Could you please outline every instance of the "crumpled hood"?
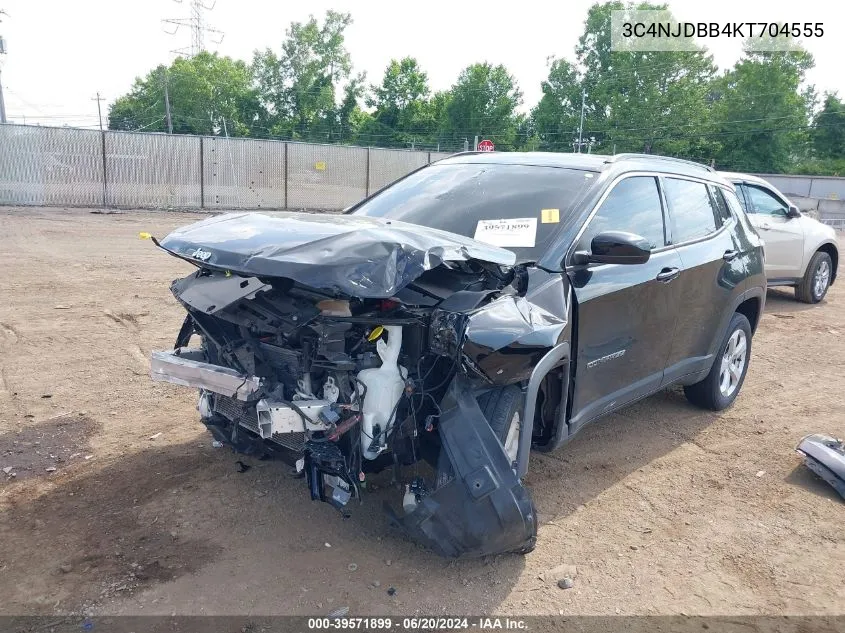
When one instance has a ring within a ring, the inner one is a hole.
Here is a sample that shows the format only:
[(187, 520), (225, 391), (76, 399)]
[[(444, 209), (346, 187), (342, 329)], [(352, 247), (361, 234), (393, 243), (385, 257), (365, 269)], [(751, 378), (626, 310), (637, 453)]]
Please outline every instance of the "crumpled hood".
[(201, 265), (251, 276), (285, 277), (307, 286), (334, 291), (361, 298), (388, 298), (430, 269), (444, 262), (476, 259), (503, 265), (514, 265), (516, 258), (513, 252), (452, 233), (397, 221), (363, 216), (296, 213), (281, 213), (271, 216), (258, 213), (241, 213), (217, 216), (173, 231), (159, 243), (165, 250)]

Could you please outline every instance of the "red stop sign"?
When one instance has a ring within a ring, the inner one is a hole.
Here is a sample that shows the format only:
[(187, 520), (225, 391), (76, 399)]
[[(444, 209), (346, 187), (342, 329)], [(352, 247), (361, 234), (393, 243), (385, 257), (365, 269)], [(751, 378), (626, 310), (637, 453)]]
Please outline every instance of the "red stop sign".
[(477, 147), (478, 151), (487, 151), (491, 152), (494, 151), (494, 145), (492, 141), (486, 139), (479, 142)]

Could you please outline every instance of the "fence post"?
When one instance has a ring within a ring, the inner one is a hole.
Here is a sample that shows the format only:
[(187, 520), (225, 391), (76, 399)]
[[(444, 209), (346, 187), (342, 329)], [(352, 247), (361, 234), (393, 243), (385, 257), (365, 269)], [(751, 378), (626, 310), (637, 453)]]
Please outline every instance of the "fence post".
[(205, 209), (204, 200), (204, 137), (200, 135), (199, 142), (199, 160), (200, 182), (200, 209)]
[(289, 170), (288, 151), (288, 144), (286, 141), (284, 144), (284, 208), (288, 210), (288, 174)]
[(365, 187), (365, 198), (369, 197), (370, 181), (370, 147), (366, 147), (366, 154)]
[(431, 164), (431, 153), (429, 150), (428, 155), (428, 159), (427, 163), (430, 164)]
[(107, 171), (106, 148), (106, 131), (101, 130), (101, 143), (102, 165), (103, 178), (102, 197), (103, 208), (107, 206)]

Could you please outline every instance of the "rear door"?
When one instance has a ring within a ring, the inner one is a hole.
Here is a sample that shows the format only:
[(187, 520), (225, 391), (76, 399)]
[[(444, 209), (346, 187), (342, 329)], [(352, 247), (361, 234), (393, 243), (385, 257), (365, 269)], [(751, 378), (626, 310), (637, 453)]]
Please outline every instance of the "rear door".
[(649, 239), (653, 252), (648, 262), (634, 265), (592, 264), (570, 268), (569, 274), (577, 301), (577, 346), (570, 432), (600, 415), (654, 391), (660, 386), (678, 312), (680, 259), (674, 248), (668, 245), (664, 222), (665, 212), (655, 175), (632, 175), (619, 180), (612, 186), (576, 241), (576, 250), (589, 250), (592, 238), (600, 232), (614, 230), (631, 232)]
[(804, 238), (802, 224), (798, 218), (788, 218), (788, 203), (767, 188), (753, 183), (743, 183), (741, 187), (745, 196), (749, 217), (763, 240), (766, 261), (765, 266), (767, 277), (771, 279), (793, 279), (801, 276), (802, 272)]
[(679, 287), (680, 295), (680, 311), (664, 376), (664, 385), (681, 377), (711, 367), (714, 342), (721, 334), (722, 320), (733, 299), (744, 291), (745, 271), (741, 245), (736, 241), (734, 227), (737, 221), (729, 211), (719, 188), (699, 180), (665, 176), (662, 181), (668, 205), (673, 242), (682, 262)]

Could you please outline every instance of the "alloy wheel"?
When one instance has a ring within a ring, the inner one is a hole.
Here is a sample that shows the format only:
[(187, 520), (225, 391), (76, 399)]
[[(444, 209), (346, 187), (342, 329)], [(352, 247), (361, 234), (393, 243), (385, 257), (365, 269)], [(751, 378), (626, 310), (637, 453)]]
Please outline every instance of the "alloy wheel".
[(824, 258), (819, 264), (815, 272), (813, 280), (813, 289), (814, 297), (818, 299), (822, 297), (826, 290), (830, 279), (830, 263)]
[(720, 393), (725, 397), (730, 397), (737, 389), (743, 374), (747, 358), (747, 340), (745, 332), (740, 329), (736, 329), (733, 333), (728, 341), (722, 358), (719, 382)]

